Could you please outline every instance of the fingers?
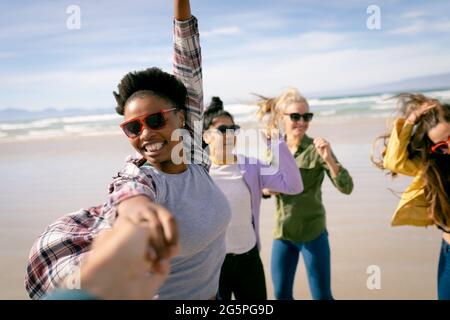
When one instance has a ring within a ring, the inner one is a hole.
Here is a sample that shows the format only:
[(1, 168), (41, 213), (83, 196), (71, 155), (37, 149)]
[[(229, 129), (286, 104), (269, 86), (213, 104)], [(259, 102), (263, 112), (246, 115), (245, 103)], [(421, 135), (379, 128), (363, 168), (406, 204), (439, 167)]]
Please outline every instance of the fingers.
[(168, 275), (170, 271), (170, 263), (168, 259), (163, 259), (156, 262), (151, 266), (150, 271), (151, 273), (159, 276), (162, 277), (168, 276)]
[(154, 262), (161, 259), (168, 259), (177, 255), (180, 250), (178, 244), (179, 238), (178, 231), (178, 227), (174, 217), (167, 209), (152, 202), (146, 197), (135, 197), (127, 200), (122, 203), (119, 209), (119, 215), (115, 225), (119, 225), (123, 223), (130, 223), (145, 228), (146, 235), (145, 236), (148, 240), (148, 248), (145, 255), (146, 259)]
[(427, 101), (420, 105), (416, 110), (412, 111), (406, 120), (408, 122), (412, 124), (416, 124), (421, 118), (422, 117), (437, 106), (438, 106), (439, 102), (437, 101), (431, 100), (433, 101)]
[(330, 146), (329, 141), (328, 143), (325, 139), (321, 138), (315, 138), (313, 144), (314, 142), (315, 147), (321, 149), (326, 148)]
[(170, 271), (170, 264), (168, 260), (162, 260), (157, 266), (153, 267), (151, 272), (147, 272), (139, 279), (140, 285), (140, 293), (138, 297), (139, 298), (145, 297), (147, 299), (154, 299), (156, 293), (168, 278)]
[(149, 244), (151, 248), (149, 251), (149, 257), (154, 258), (156, 254), (156, 259), (150, 259), (155, 260), (163, 259), (168, 257), (170, 252), (165, 237), (164, 229), (161, 221), (158, 216), (158, 212), (154, 207), (148, 206), (145, 211), (139, 213), (145, 221), (148, 231)]
[(154, 261), (172, 257), (180, 251), (177, 247), (179, 237), (178, 232), (178, 228), (175, 219), (168, 210), (156, 204), (148, 202), (144, 202), (136, 206), (131, 208), (119, 216), (116, 222), (115, 226), (122, 228), (121, 224), (130, 223), (145, 229), (146, 237), (148, 240), (148, 249), (146, 253), (146, 258), (154, 262)]
[(438, 102), (436, 101), (427, 101), (420, 106), (417, 111), (417, 116), (419, 117), (424, 115), (430, 111), (431, 110), (435, 108), (438, 104)]
[(278, 195), (281, 193), (265, 188), (262, 191), (263, 194), (267, 196)]

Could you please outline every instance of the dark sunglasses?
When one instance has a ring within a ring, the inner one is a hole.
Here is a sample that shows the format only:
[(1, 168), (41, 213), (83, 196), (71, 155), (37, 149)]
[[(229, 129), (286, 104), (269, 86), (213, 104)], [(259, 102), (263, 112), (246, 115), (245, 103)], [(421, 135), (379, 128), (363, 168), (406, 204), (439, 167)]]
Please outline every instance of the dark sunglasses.
[(224, 125), (220, 125), (220, 126), (216, 128), (221, 134), (223, 134), (227, 133), (227, 130), (231, 130), (235, 132), (239, 130), (240, 128), (240, 126), (238, 125), (232, 125), (228, 126)]
[(290, 117), (291, 121), (295, 122), (300, 121), (301, 118), (303, 118), (305, 122), (310, 122), (312, 119), (314, 114), (312, 113), (307, 113), (303, 114), (297, 113), (293, 113), (289, 114), (284, 114), (287, 115)]
[(447, 141), (442, 141), (438, 143), (437, 143), (431, 147), (431, 151), (434, 153), (443, 154), (447, 154), (449, 149), (450, 139), (450, 137), (448, 137)]
[(152, 130), (157, 130), (161, 129), (165, 126), (167, 122), (165, 118), (164, 119), (164, 114), (173, 111), (177, 108), (172, 108), (170, 109), (162, 110), (156, 113), (148, 114), (143, 115), (123, 122), (120, 126), (126, 135), (130, 138), (135, 138), (139, 136), (142, 132), (145, 125)]

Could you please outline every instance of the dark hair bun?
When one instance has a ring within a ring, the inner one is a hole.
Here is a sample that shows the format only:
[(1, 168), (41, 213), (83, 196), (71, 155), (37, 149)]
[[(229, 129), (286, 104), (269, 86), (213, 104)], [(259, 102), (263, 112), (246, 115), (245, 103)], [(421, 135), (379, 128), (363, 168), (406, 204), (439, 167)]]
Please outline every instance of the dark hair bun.
[(209, 114), (214, 113), (216, 113), (223, 110), (224, 109), (222, 100), (219, 97), (215, 96), (216, 97), (212, 97), (211, 101), (207, 108), (205, 112)]

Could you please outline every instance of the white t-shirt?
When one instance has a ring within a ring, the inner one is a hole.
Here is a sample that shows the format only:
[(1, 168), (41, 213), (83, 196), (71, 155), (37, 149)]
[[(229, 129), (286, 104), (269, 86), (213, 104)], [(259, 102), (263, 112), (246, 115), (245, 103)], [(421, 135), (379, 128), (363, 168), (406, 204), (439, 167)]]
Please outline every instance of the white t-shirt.
[(237, 164), (225, 165), (218, 165), (212, 164), (210, 170), (210, 174), (213, 180), (219, 188), (225, 195), (228, 200), (232, 213), (230, 222), (226, 232), (226, 253), (240, 254), (245, 253), (252, 249), (256, 244), (256, 237), (252, 222), (251, 199), (251, 194)]

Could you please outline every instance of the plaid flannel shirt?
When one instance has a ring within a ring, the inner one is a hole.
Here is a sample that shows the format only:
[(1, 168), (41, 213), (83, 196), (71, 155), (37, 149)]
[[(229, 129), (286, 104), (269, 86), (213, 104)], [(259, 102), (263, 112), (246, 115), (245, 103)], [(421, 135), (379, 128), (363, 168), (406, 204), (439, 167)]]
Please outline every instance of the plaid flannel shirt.
[[(109, 187), (109, 199), (105, 204), (69, 214), (59, 219), (48, 227), (45, 231), (35, 242), (31, 250), (28, 262), (25, 283), (26, 290), (32, 299), (39, 299), (58, 287), (77, 288), (79, 266), (89, 253), (93, 240), (103, 230), (111, 227), (116, 217), (116, 207), (123, 200), (138, 195), (144, 195), (153, 200), (156, 198), (156, 187), (149, 173), (150, 167), (141, 165), (146, 161), (141, 158), (129, 157), (125, 166), (117, 175)], [(186, 128), (194, 141), (188, 146), (191, 153), (191, 161), (207, 168), (209, 164), (202, 147), (203, 88), (202, 81), (201, 53), (197, 19), (192, 17), (185, 21), (174, 21), (174, 33), (173, 70), (174, 74), (186, 86), (188, 94), (186, 102), (187, 109), (186, 118)]]

